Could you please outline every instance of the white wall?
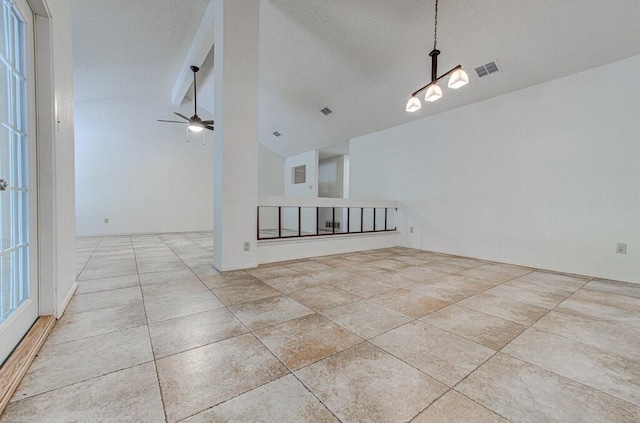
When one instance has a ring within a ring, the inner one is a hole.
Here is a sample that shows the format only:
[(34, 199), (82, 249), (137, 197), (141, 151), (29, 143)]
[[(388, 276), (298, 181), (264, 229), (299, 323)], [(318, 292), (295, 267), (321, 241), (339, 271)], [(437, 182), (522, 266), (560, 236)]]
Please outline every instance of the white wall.
[[(318, 197), (318, 170), (319, 154), (317, 150), (313, 150), (304, 153), (286, 158), (284, 168), (284, 195), (292, 197)], [(292, 184), (292, 168), (306, 164), (306, 184)]]
[[(205, 130), (204, 146), (201, 134), (191, 134), (188, 144), (186, 125), (157, 122), (157, 119), (180, 120), (172, 112), (181, 110), (187, 117), (193, 113), (190, 103), (179, 109), (170, 104), (171, 97), (169, 92), (126, 98), (76, 103), (76, 197), (77, 231), (78, 236), (98, 235), (213, 230), (213, 132)], [(106, 217), (110, 223), (103, 223)]]
[[(640, 282), (640, 121), (640, 79), (640, 56), (629, 59), (355, 139), (351, 143), (351, 197), (392, 199), (401, 201), (404, 218), (404, 244), (418, 248), (632, 282)], [(628, 255), (615, 254), (616, 242), (628, 242)], [(407, 226), (415, 226), (415, 233), (408, 235)]]
[(284, 195), (284, 167), (285, 159), (280, 156), (261, 144), (258, 144), (258, 195)]

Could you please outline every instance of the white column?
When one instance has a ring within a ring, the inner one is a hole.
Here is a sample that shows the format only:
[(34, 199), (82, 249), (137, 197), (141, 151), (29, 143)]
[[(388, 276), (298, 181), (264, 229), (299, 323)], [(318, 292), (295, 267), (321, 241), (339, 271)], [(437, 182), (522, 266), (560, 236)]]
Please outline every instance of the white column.
[[(258, 118), (259, 62), (259, 0), (215, 0), (214, 89), (215, 142), (214, 153), (214, 268), (223, 271), (254, 267), (257, 265), (256, 246)], [(245, 251), (244, 242), (249, 242), (249, 251)]]

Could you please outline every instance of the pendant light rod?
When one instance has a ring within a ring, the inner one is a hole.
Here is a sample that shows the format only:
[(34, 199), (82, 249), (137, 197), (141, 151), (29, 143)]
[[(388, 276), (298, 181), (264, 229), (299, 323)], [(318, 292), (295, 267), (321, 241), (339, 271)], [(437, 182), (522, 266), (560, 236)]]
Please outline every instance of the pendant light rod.
[(196, 74), (199, 70), (200, 69), (196, 66), (191, 66), (190, 69), (192, 70), (194, 78), (193, 84), (194, 86), (194, 116), (197, 116), (197, 87)]
[(440, 51), (434, 48), (429, 54), (429, 55), (432, 59), (432, 67), (431, 78), (431, 82), (435, 82), (438, 78), (437, 77), (437, 57), (440, 53)]
[(435, 79), (434, 80), (432, 75), (432, 81), (430, 82), (426, 85), (414, 92), (411, 96), (414, 97), (421, 92), (427, 89), (428, 89), (428, 87), (436, 84), (441, 80), (445, 78), (454, 72), (462, 68), (462, 66), (458, 65), (447, 72), (441, 76)]

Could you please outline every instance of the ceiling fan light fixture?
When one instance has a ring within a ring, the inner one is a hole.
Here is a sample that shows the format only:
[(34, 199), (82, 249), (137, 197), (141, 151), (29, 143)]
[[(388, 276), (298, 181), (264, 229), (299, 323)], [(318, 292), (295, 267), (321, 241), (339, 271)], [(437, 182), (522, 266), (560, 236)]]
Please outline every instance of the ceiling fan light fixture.
[(469, 80), (468, 74), (462, 69), (457, 69), (451, 76), (449, 80), (448, 87), (454, 89), (458, 89), (468, 84)]
[(197, 83), (196, 74), (200, 69), (196, 66), (191, 66), (190, 68), (193, 73), (193, 82), (194, 104), (194, 115), (190, 118), (178, 112), (173, 113), (182, 119), (187, 122), (178, 121), (160, 120), (158, 121), (165, 122), (184, 124), (188, 124), (188, 131), (190, 132), (199, 133), (206, 129), (213, 131), (214, 129), (214, 120), (203, 120), (198, 116), (197, 97)]
[(204, 129), (204, 127), (202, 125), (194, 123), (192, 123), (188, 126), (188, 130), (192, 132), (198, 133), (203, 131)]
[(421, 109), (421, 104), (420, 100), (416, 97), (412, 96), (409, 100), (406, 106), (406, 111), (409, 112), (414, 112), (420, 109)]
[(443, 95), (442, 90), (437, 84), (432, 84), (434, 85), (429, 86), (426, 93), (425, 97), (425, 101), (432, 102), (436, 101), (441, 98), (442, 98)]

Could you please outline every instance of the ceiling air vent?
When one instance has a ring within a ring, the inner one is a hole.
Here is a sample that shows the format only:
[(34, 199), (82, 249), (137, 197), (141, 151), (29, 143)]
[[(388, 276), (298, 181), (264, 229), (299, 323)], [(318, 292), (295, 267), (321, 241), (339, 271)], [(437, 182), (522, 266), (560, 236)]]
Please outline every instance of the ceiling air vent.
[(496, 73), (501, 72), (501, 70), (497, 61), (493, 61), (483, 65), (475, 68), (475, 70), (479, 78), (480, 78)]
[(276, 137), (280, 137), (282, 134), (277, 131), (276, 131), (272, 133), (274, 134), (273, 135)]
[(325, 116), (326, 116), (332, 113), (332, 110), (327, 107), (324, 108), (320, 110)]

